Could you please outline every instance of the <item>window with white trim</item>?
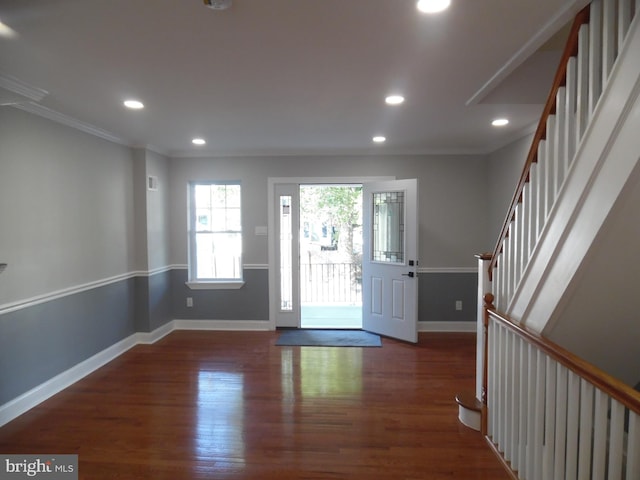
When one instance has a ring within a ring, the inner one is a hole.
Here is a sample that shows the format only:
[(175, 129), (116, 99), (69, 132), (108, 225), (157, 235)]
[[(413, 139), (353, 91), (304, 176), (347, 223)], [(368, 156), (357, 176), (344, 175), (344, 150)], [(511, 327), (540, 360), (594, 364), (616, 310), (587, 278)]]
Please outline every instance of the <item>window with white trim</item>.
[(190, 283), (206, 282), (211, 283), (233, 283), (242, 282), (242, 238), (241, 215), (241, 187), (239, 182), (217, 182), (190, 182), (189, 214), (190, 219), (189, 238), (189, 277)]

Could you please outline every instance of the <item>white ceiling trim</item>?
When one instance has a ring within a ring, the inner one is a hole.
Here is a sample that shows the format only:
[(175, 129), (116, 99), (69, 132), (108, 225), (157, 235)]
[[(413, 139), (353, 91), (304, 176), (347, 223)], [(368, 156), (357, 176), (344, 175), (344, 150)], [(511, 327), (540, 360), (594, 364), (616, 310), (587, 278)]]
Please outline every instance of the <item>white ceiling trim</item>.
[(191, 151), (187, 150), (170, 152), (169, 157), (177, 159), (200, 158), (241, 158), (254, 157), (258, 158), (275, 157), (334, 157), (357, 156), (379, 157), (402, 156), (447, 155), (482, 155), (493, 152), (485, 149), (459, 149), (454, 148), (450, 149), (397, 150), (384, 150), (374, 151), (367, 149), (339, 150), (329, 151), (325, 149), (319, 150), (314, 149), (253, 151), (254, 150), (227, 152), (220, 152), (209, 150)]
[(0, 74), (0, 88), (7, 90), (22, 97), (25, 97), (25, 100), (40, 102), (48, 93), (47, 91), (30, 85), (14, 77), (8, 75)]
[(575, 0), (568, 4), (553, 17), (500, 68), (485, 84), (468, 99), (465, 105), (469, 106), (478, 104), (542, 46), (546, 42), (566, 24), (573, 19), (578, 12), (592, 0)]
[(35, 103), (31, 102), (28, 103), (12, 105), (13, 107), (48, 119), (109, 141), (126, 146), (130, 146), (129, 142), (105, 130), (85, 122), (79, 120), (51, 109)]

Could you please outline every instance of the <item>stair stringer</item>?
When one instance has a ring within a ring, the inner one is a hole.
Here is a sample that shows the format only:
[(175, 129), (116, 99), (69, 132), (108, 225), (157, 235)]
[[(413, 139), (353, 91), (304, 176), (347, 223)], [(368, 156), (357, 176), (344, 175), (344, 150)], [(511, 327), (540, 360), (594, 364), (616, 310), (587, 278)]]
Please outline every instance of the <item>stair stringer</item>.
[(555, 310), (559, 307), (570, 283), (582, 263), (605, 220), (612, 212), (612, 208), (636, 165), (640, 160), (640, 54), (640, 24), (637, 17), (632, 24), (625, 44), (619, 55), (568, 172), (562, 186), (506, 313), (511, 317), (535, 331), (542, 332)]

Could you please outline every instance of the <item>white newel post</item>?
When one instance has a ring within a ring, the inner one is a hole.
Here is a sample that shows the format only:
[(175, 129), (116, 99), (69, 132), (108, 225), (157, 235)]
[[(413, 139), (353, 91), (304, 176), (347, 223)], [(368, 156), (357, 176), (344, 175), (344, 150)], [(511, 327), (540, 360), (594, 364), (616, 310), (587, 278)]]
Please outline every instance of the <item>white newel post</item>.
[(485, 340), (484, 335), (484, 296), (488, 293), (492, 293), (491, 282), (489, 278), (489, 266), (492, 256), (490, 253), (476, 255), (478, 262), (478, 291), (477, 314), (477, 336), (476, 359), (476, 398), (482, 400), (483, 379), (484, 371), (484, 344)]

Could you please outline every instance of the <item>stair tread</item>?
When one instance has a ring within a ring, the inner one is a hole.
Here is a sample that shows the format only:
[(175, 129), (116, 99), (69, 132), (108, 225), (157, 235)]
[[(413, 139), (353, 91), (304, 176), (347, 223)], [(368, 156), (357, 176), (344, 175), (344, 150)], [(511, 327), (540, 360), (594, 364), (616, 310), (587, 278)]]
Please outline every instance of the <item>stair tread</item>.
[(476, 398), (475, 393), (470, 391), (462, 392), (456, 395), (456, 402), (460, 405), (467, 409), (476, 411), (480, 412), (482, 409), (482, 403)]

